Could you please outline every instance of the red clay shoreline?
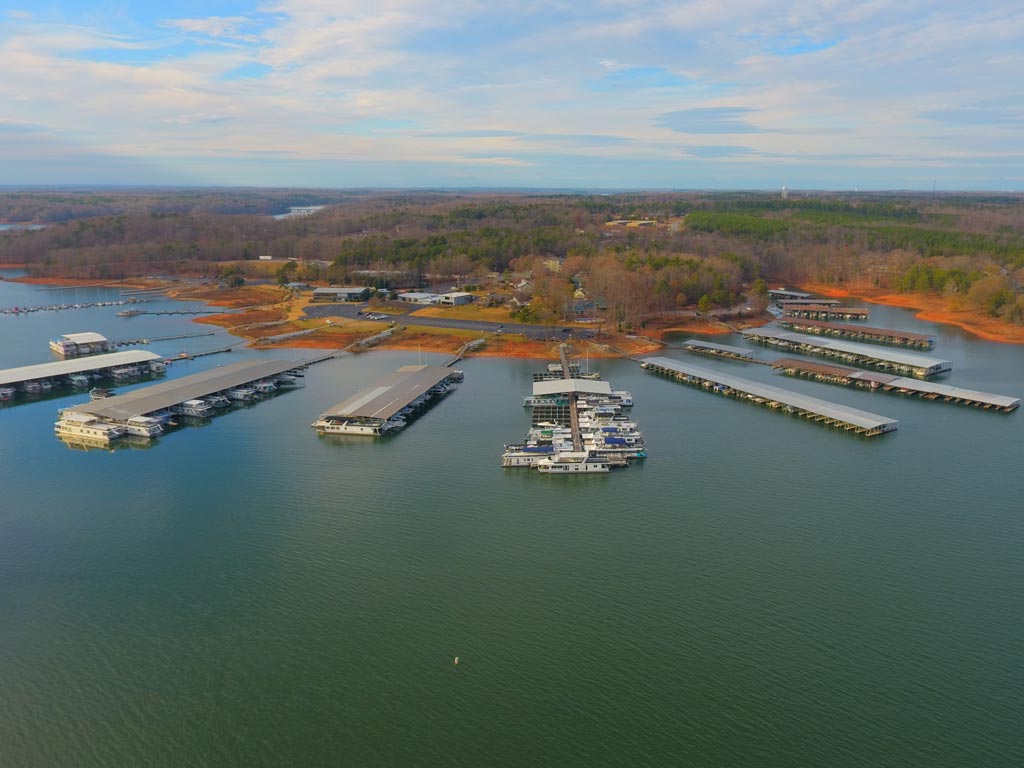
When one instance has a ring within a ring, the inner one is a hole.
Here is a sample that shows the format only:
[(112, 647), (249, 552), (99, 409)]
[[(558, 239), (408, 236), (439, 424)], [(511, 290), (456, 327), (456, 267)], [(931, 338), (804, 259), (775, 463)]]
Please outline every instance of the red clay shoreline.
[(915, 317), (925, 321), (956, 326), (984, 340), (1008, 344), (1024, 344), (1024, 326), (1012, 325), (970, 309), (955, 309), (950, 306), (950, 300), (942, 297), (923, 294), (897, 294), (885, 289), (865, 288), (846, 289), (812, 283), (802, 283), (801, 289), (833, 298), (852, 298), (883, 305), (916, 310)]

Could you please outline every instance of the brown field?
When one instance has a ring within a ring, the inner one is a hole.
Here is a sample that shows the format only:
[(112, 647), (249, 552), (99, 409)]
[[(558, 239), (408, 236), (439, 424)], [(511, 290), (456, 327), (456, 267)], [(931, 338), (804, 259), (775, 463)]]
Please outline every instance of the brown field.
[(425, 307), (412, 313), (414, 316), (445, 318), (464, 320), (504, 323), (510, 321), (510, 314), (508, 309), (503, 307), (485, 307), (473, 304), (453, 307)]

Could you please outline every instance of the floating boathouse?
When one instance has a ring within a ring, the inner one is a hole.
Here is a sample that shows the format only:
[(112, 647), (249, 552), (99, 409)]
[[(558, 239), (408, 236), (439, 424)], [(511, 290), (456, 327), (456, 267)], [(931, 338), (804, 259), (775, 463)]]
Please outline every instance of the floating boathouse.
[(753, 328), (740, 331), (745, 339), (766, 345), (807, 354), (843, 360), (848, 363), (877, 369), (890, 373), (908, 375), (918, 378), (925, 378), (950, 371), (952, 367), (951, 361), (937, 359), (924, 355), (891, 349), (885, 349), (865, 344), (835, 340), (789, 332), (760, 328)]
[(151, 373), (161, 373), (166, 370), (160, 356), (152, 352), (139, 350), (131, 350), (74, 359), (13, 368), (0, 371), (0, 388), (19, 389), (26, 392), (37, 392), (42, 384), (44, 389), (57, 385), (70, 385), (74, 383), (70, 377), (96, 374), (100, 376), (113, 376), (115, 371), (136, 367)]
[(787, 390), (662, 357), (644, 359), (640, 365), (645, 369), (718, 394), (754, 403), (863, 436), (876, 436), (897, 430), (898, 421), (850, 407), (832, 403)]
[(793, 358), (782, 358), (771, 363), (772, 368), (793, 376), (804, 376), (825, 383), (859, 387), (905, 395), (915, 395), (925, 399), (972, 406), (987, 410), (995, 410), (1007, 413), (1014, 411), (1020, 406), (1020, 399), (982, 392), (959, 387), (849, 368)]

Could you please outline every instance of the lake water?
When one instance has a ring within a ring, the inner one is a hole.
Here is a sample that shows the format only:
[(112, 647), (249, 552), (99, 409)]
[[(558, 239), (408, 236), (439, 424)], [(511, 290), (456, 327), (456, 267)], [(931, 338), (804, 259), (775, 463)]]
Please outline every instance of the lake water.
[[(463, 386), (392, 440), (320, 439), (308, 426), (321, 411), (400, 365), (417, 362), (417, 353), (375, 352), (311, 367), (303, 389), (160, 438), (150, 450), (74, 451), (52, 437), (56, 409), (74, 397), (0, 408), (0, 765), (9, 766), (634, 766), (1015, 766), (1024, 764), (1024, 475), (1024, 418), (780, 377), (764, 367), (667, 354), (899, 419), (899, 432), (870, 441), (677, 384), (622, 360), (593, 363), (615, 386), (633, 390), (651, 458), (605, 477), (557, 478), (497, 466), (503, 443), (520, 439), (529, 422), (521, 403), (539, 361), (469, 358)], [(183, 317), (117, 318), (115, 307), (0, 317), (0, 368), (49, 360), (48, 338), (91, 329), (115, 339), (202, 331)], [(906, 311), (874, 306), (871, 325), (938, 333), (935, 355), (955, 361), (948, 383), (1019, 397), (1024, 393), (1024, 348), (974, 340), (960, 331), (917, 321)], [(51, 292), (0, 282), (0, 306), (46, 304), (112, 294), (98, 289)], [(222, 354), (172, 366), (171, 377), (249, 356), (306, 357), (308, 350)], [(232, 338), (222, 333), (146, 347), (165, 355), (224, 347)]]

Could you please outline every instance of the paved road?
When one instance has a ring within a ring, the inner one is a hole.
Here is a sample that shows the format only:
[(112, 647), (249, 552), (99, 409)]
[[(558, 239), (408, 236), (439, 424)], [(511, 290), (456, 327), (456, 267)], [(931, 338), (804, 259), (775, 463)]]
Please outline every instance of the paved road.
[[(416, 326), (470, 330), (488, 333), (502, 332), (520, 334), (537, 340), (555, 340), (567, 338), (591, 339), (596, 337), (596, 330), (590, 329), (571, 328), (566, 331), (561, 327), (555, 327), (507, 322), (503, 323), (445, 318), (427, 317), (406, 314), (387, 316), (397, 323), (408, 326)], [(359, 312), (366, 311), (366, 305), (354, 304), (332, 304), (312, 304), (303, 311), (310, 317), (323, 317), (340, 316), (355, 319), (361, 319)]]

